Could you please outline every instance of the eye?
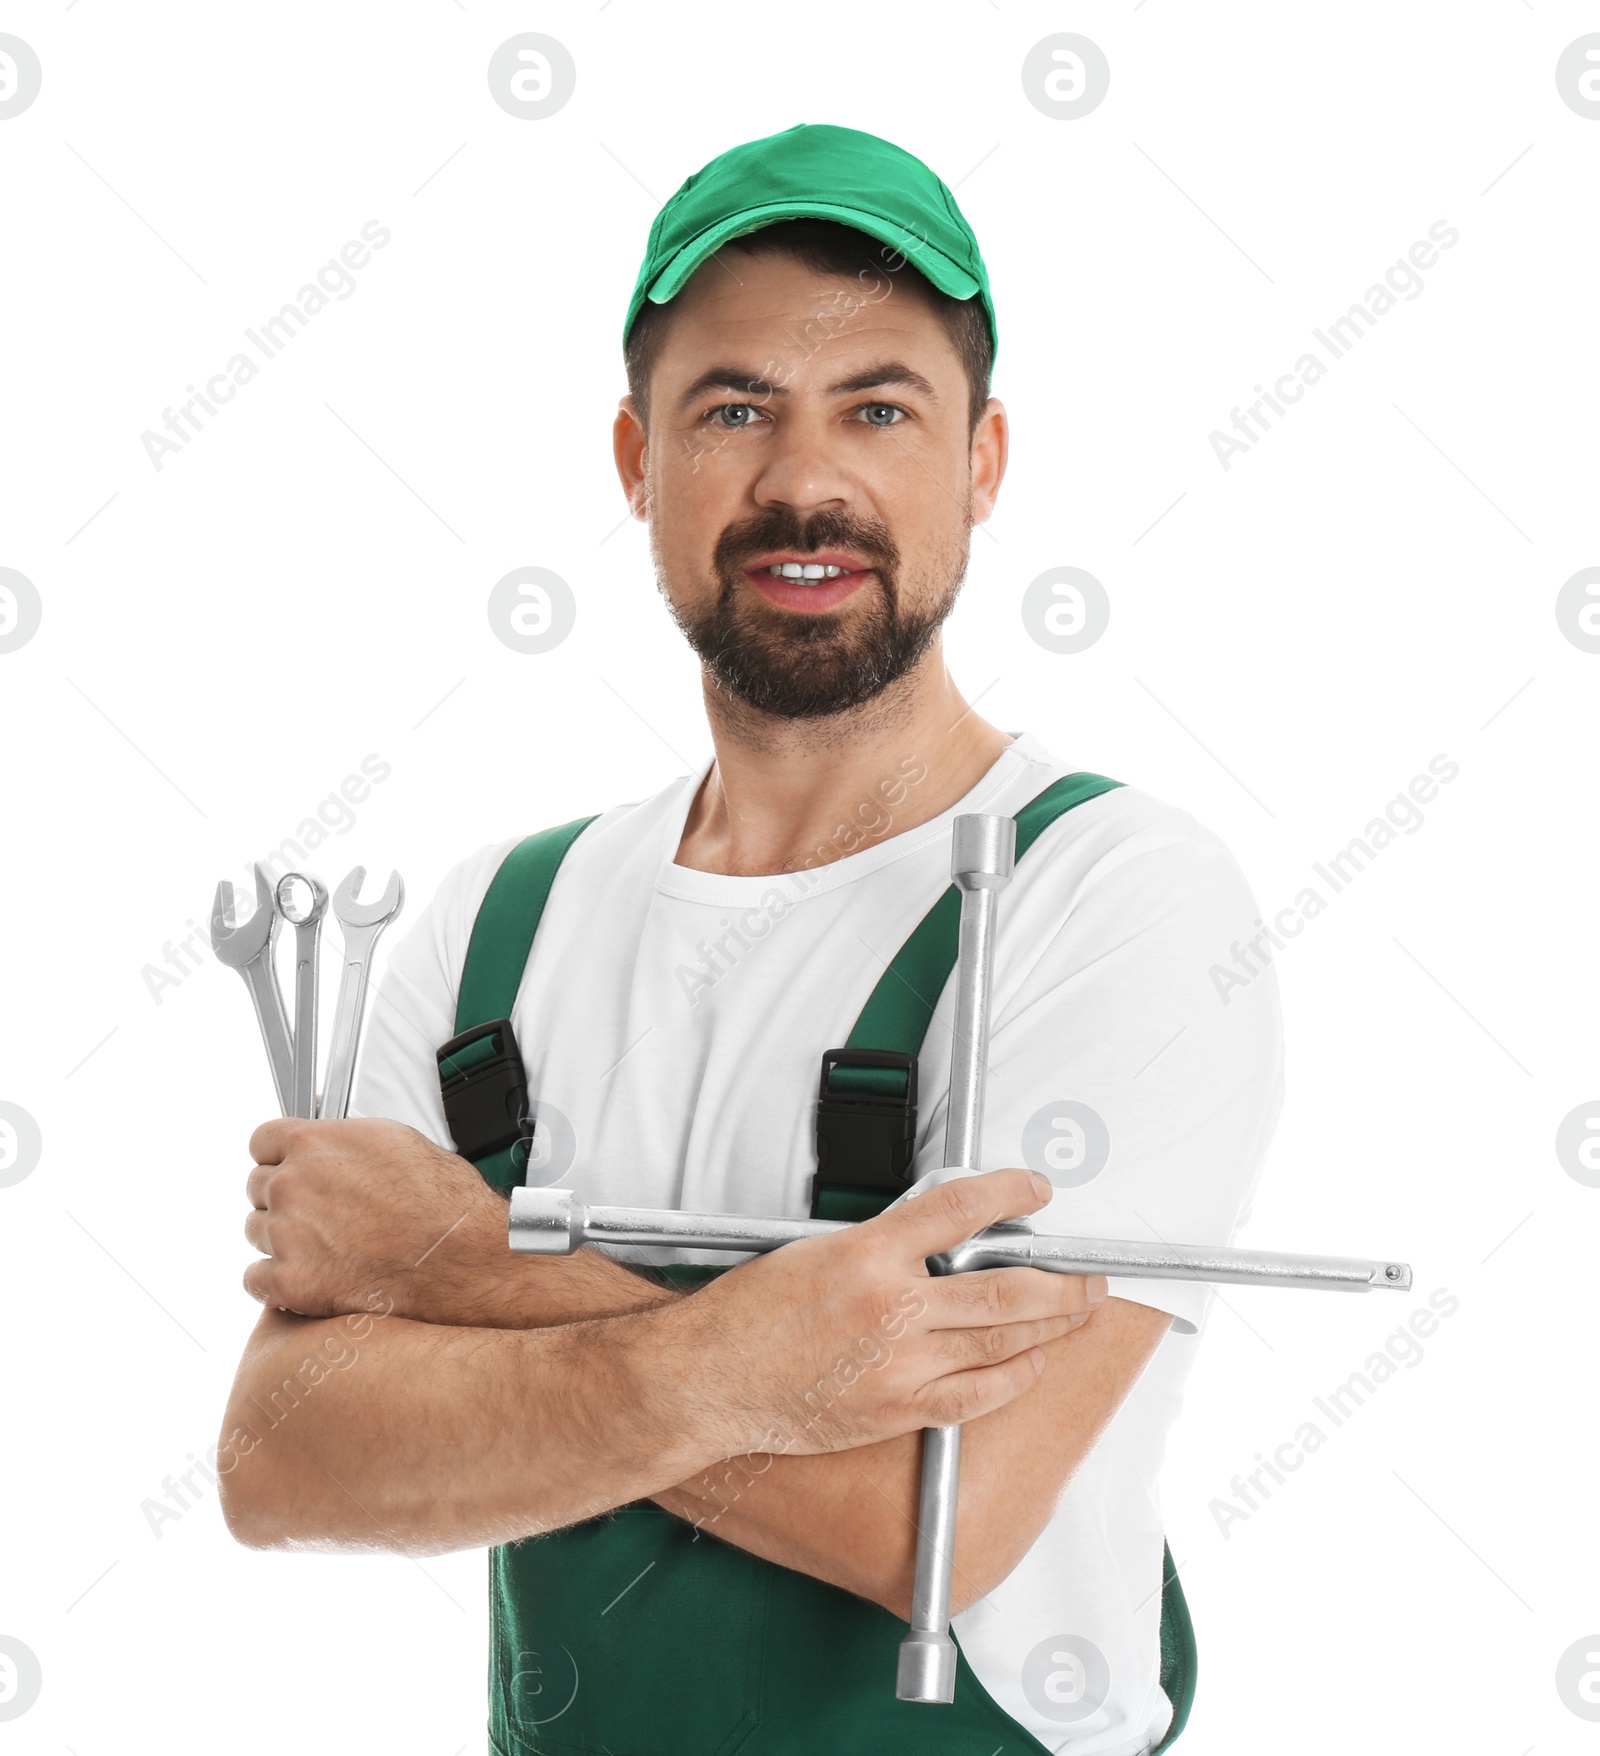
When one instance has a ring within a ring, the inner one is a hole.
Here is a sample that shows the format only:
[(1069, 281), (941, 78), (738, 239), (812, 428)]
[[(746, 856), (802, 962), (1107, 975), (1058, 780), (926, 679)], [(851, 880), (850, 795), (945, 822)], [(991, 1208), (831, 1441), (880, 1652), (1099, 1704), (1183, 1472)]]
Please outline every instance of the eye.
[(759, 412), (752, 404), (730, 403), (709, 410), (703, 418), (714, 424), (722, 425), (729, 430), (739, 430), (753, 424)]
[(884, 428), (903, 423), (901, 417), (905, 417), (906, 411), (896, 405), (885, 403), (865, 404), (859, 412), (866, 418), (866, 424)]

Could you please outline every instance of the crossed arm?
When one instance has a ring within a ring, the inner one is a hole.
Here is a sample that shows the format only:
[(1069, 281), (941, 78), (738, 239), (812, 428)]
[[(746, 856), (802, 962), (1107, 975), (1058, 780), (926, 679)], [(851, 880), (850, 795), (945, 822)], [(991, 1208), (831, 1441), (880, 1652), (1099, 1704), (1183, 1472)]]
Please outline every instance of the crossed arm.
[[(913, 1569), (920, 1438), (904, 1419), (891, 1437), (829, 1430), (789, 1444), (766, 1388), (780, 1359), (792, 1383), (838, 1371), (836, 1338), (898, 1286), (873, 1235), (790, 1246), (684, 1296), (587, 1249), (570, 1258), (513, 1258), (506, 1247), (505, 1206), (466, 1163), (396, 1123), (266, 1123), (253, 1139), (249, 1240), (266, 1255), (246, 1273), (246, 1286), (268, 1306), (245, 1350), (218, 1448), (224, 1510), (236, 1537), (261, 1546), (383, 1547), (426, 1553), (516, 1539), (645, 1497), (724, 1541), (907, 1614)], [(1003, 1270), (920, 1283), (948, 1326), (925, 1340), (967, 1367), (917, 1391), (925, 1419), (966, 1417), (953, 1609), (963, 1609), (1005, 1578), (1038, 1536), (1071, 1476), (1152, 1356), (1171, 1319), (1163, 1311), (1091, 1295), (1082, 1278)], [(686, 1420), (671, 1386), (701, 1362), (718, 1418)], [(1009, 1211), (1031, 1211), (1022, 1173), (999, 1173), (990, 1190), (1025, 1189)], [(897, 1357), (856, 1398), (857, 1413), (902, 1369)], [(852, 1418), (848, 1393), (828, 1419)]]
[[(1042, 1532), (1073, 1473), (1135, 1381), (1171, 1322), (1167, 1313), (1119, 1299), (1107, 1299), (1077, 1330), (1043, 1346), (1047, 1364), (1035, 1385), (1016, 1400), (965, 1425), (951, 1613), (959, 1613), (1002, 1582)], [(878, 1602), (902, 1619), (908, 1619), (914, 1568), (921, 1441), (916, 1433), (840, 1452), (778, 1458), (759, 1476), (742, 1460), (727, 1461), (652, 1496), (657, 1504), (750, 1552)]]

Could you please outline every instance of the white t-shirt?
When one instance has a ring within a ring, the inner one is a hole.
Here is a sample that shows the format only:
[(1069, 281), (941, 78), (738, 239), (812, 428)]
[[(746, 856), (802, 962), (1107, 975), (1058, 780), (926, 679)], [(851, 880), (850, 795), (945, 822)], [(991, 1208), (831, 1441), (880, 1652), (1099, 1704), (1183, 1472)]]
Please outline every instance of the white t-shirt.
[[(539, 1123), (528, 1182), (565, 1184), (596, 1203), (804, 1218), (815, 1168), (813, 1111), (822, 1052), (842, 1045), (885, 966), (949, 882), (951, 819), (963, 812), (1013, 813), (1068, 770), (1026, 735), (1011, 744), (967, 796), (935, 819), (806, 872), (733, 877), (680, 867), (674, 859), (699, 774), (602, 816), (571, 847), (553, 887), (512, 1015)], [(1115, 1238), (1227, 1244), (1243, 1222), (1282, 1101), (1282, 1024), (1272, 968), (1223, 1004), (1207, 972), (1260, 929), (1251, 890), (1225, 846), (1189, 814), (1126, 785), (1075, 806), (1038, 838), (1000, 898), (982, 1169), (1033, 1164), (1058, 1184), (1038, 1230)], [(1211, 1292), (1195, 1283), (1112, 1279), (1110, 1294), (1170, 1312), (1175, 1321), (1029, 1551), (1005, 1581), (954, 1620), (967, 1661), (996, 1702), (1050, 1748), (1085, 1756), (1137, 1756), (1161, 1740), (1172, 1712), (1157, 1676), (1163, 1529), (1157, 1486), (1167, 1429), (1177, 1415)], [(434, 1051), (455, 1033), (455, 999), (476, 908), (514, 840), (486, 846), (455, 867), (394, 951), (368, 1019), (353, 1113), (398, 1118), (449, 1149)], [(943, 994), (919, 1058), (918, 1176), (941, 1163), (954, 983)], [(922, 771), (909, 757), (883, 787), (867, 823), (915, 792)], [(616, 1251), (648, 1259), (734, 1263), (727, 1253)]]

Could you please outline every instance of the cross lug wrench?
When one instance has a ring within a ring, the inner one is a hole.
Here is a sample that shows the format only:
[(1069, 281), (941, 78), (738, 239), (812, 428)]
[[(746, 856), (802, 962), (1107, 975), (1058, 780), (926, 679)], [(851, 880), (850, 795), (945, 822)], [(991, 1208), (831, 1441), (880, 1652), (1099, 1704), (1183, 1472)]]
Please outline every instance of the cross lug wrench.
[[(931, 1274), (1025, 1265), (1053, 1272), (1354, 1292), (1409, 1290), (1413, 1272), (1406, 1262), (1233, 1248), (1042, 1235), (1022, 1218), (997, 1223), (927, 1262)], [(910, 1199), (950, 1174), (974, 1170), (982, 1123), (983, 1077), (988, 1038), (996, 895), (1012, 875), (1015, 820), (968, 815), (956, 820), (952, 863), (961, 909), (951, 1086), (943, 1171), (929, 1174), (898, 1199)], [(850, 1222), (759, 1217), (588, 1205), (567, 1189), (516, 1187), (509, 1196), (509, 1249), (520, 1255), (569, 1255), (586, 1244), (704, 1249), (760, 1254), (806, 1238), (845, 1231)], [(940, 1703), (953, 1701), (957, 1653), (948, 1631), (950, 1578), (959, 1478), (958, 1428), (925, 1431), (912, 1617), (897, 1663), (897, 1694), (901, 1699)]]
[[(1059, 1273), (1357, 1293), (1411, 1290), (1411, 1266), (1397, 1260), (1303, 1254), (1222, 1246), (1194, 1246), (1035, 1233), (1030, 1220), (998, 1221), (948, 1254), (948, 1273), (1017, 1266)], [(847, 1231), (856, 1222), (758, 1217), (586, 1204), (567, 1188), (518, 1186), (510, 1196), (510, 1249), (522, 1255), (569, 1255), (585, 1245), (699, 1249), (761, 1254), (804, 1239)]]
[[(946, 1171), (976, 1169), (982, 1128), (998, 893), (1009, 884), (1015, 865), (1016, 819), (994, 815), (962, 815), (954, 821), (952, 841), (952, 879), (961, 895), (952, 1057), (944, 1159)], [(910, 1623), (899, 1649), (896, 1694), (900, 1700), (951, 1703), (954, 1695), (958, 1653), (948, 1627), (959, 1483), (961, 1426), (949, 1425), (923, 1431), (916, 1553)]]

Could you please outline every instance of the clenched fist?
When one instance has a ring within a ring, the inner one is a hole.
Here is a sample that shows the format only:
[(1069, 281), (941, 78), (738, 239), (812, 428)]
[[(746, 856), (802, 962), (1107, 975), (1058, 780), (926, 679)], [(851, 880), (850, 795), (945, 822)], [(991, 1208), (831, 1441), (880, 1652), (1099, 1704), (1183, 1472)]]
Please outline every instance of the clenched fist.
[(246, 1184), (253, 1210), (246, 1219), (246, 1238), (265, 1258), (250, 1265), (244, 1276), (245, 1289), (261, 1302), (313, 1318), (371, 1311), (375, 1294), (396, 1314), (430, 1321), (473, 1322), (471, 1287), (482, 1297), (508, 1278), (507, 1206), (467, 1160), (444, 1151), (408, 1125), (381, 1119), (312, 1120), (280, 1118), (263, 1123), (251, 1136), (250, 1151), (256, 1162)]

